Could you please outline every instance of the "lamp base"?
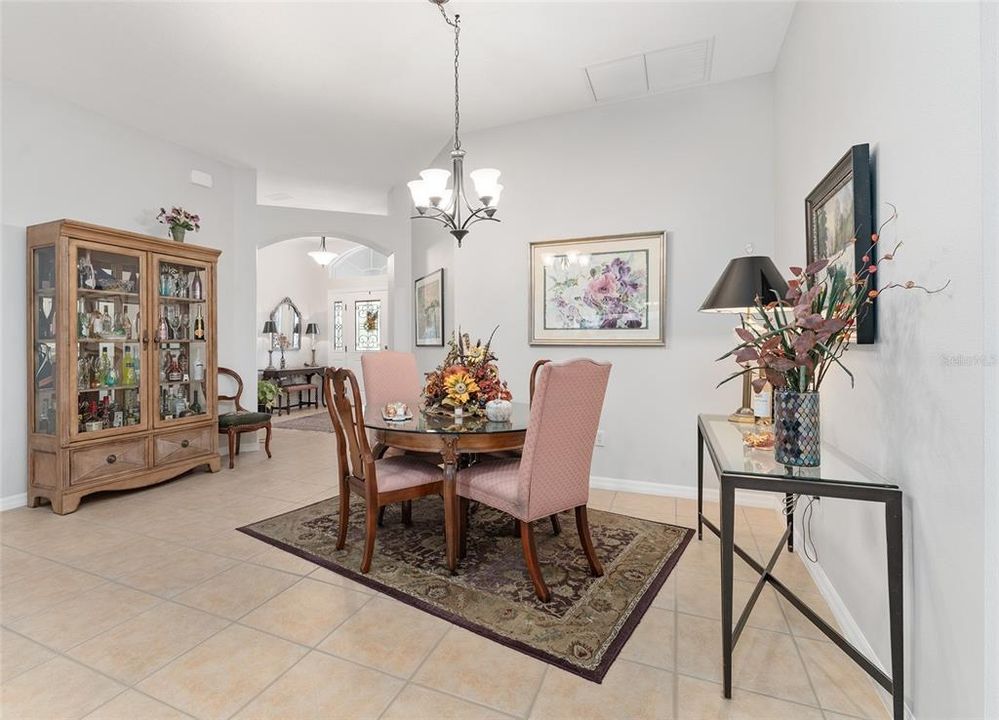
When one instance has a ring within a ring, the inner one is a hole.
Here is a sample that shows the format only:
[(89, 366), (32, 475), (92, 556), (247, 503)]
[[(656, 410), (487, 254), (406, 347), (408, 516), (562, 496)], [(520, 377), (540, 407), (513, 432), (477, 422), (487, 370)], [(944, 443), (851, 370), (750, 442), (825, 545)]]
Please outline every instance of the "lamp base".
[(735, 423), (742, 423), (753, 424), (757, 421), (753, 409), (746, 407), (742, 407), (731, 414), (728, 418), (729, 421)]

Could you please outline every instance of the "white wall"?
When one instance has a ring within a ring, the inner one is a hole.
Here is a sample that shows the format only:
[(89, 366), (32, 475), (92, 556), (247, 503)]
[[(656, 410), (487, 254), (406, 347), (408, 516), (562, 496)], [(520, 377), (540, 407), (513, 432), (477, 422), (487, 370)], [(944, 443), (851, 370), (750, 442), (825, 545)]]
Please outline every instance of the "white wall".
[[(907, 519), (908, 702), (917, 718), (983, 718), (983, 524), (983, 327), (980, 7), (971, 3), (801, 3), (795, 12), (775, 74), (776, 139), (777, 259), (782, 267), (804, 258), (803, 199), (851, 144), (870, 142), (875, 156), (878, 215), (885, 218), (884, 202), (896, 203), (901, 214), (885, 241), (905, 240), (895, 262), (879, 274), (882, 281), (913, 279), (931, 285), (951, 280), (944, 294), (893, 293), (879, 300), (879, 343), (851, 349), (846, 359), (858, 382), (854, 391), (842, 376), (828, 381), (822, 388), (823, 437), (904, 489)], [(890, 658), (884, 573), (884, 515), (880, 507), (824, 500), (812, 526), (821, 566), (881, 660)]]
[[(249, 374), (254, 366), (252, 338), (241, 332), (241, 325), (249, 326), (254, 320), (253, 304), (237, 301), (244, 293), (236, 260), (239, 250), (233, 231), (233, 172), (227, 165), (110, 121), (105, 118), (3, 80), (3, 227), (0, 270), (3, 296), (0, 316), (4, 333), (19, 349), (25, 332), (25, 227), (59, 218), (70, 218), (163, 237), (167, 228), (154, 222), (159, 206), (176, 204), (195, 210), (204, 218), (201, 233), (189, 234), (188, 241), (222, 249), (219, 270), (219, 362)], [(0, 464), (0, 497), (11, 498), (26, 492), (26, 426), (18, 412), (26, 406), (24, 378), (27, 372), (24, 352), (5, 352), (2, 407), (15, 409), (4, 423)], [(192, 168), (211, 173), (215, 184), (210, 190), (189, 183)]]
[[(693, 423), (698, 412), (731, 412), (739, 403), (739, 387), (714, 388), (728, 368), (712, 362), (732, 344), (732, 319), (698, 312), (699, 306), (731, 257), (744, 254), (744, 245), (754, 243), (756, 253), (771, 254), (773, 234), (773, 148), (771, 79), (763, 76), (469, 134), (462, 138), (471, 167), (498, 167), (503, 173), (504, 192), (499, 224), (478, 223), (458, 250), (451, 236), (435, 224), (414, 220), (414, 277), (445, 266), (447, 330), (457, 321), (476, 338), (499, 326), (494, 345), (502, 377), (508, 381), (516, 399), (526, 400), (530, 367), (539, 358), (565, 359), (582, 356), (613, 362), (602, 422), (606, 445), (595, 452), (593, 475), (690, 487), (696, 483), (696, 458)], [(651, 230), (666, 230), (666, 344), (665, 348), (535, 347), (528, 346), (529, 242)], [(420, 369), (428, 370), (441, 359), (441, 349), (419, 350)], [(446, 152), (434, 164), (444, 167)]]

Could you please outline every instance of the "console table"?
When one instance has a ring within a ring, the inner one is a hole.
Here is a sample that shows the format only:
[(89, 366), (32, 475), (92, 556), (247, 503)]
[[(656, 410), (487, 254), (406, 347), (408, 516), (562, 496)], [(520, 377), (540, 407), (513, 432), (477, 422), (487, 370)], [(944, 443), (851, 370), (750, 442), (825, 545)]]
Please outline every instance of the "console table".
[[(765, 585), (769, 584), (852, 659), (893, 697), (893, 718), (904, 720), (903, 663), (903, 592), (902, 493), (898, 486), (881, 482), (852, 463), (848, 457), (823, 443), (821, 448), (822, 466), (815, 468), (798, 468), (776, 464), (772, 450), (758, 450), (745, 447), (742, 434), (753, 427), (731, 423), (724, 415), (699, 415), (697, 423), (698, 453), (698, 540), (702, 539), (704, 526), (719, 537), (721, 542), (722, 645), (724, 697), (731, 698), (733, 650)], [(891, 678), (867, 658), (772, 574), (786, 542), (792, 551), (793, 514), (788, 515), (786, 529), (765, 567), (734, 542), (735, 518), (735, 493), (737, 489), (782, 493), (788, 501), (792, 496), (828, 497), (880, 503), (885, 506), (887, 563), (891, 658)], [(736, 554), (761, 576), (744, 609), (733, 627), (733, 566)], [(720, 528), (703, 515), (703, 471), (705, 446), (720, 483)]]
[[(304, 366), (300, 367), (270, 368), (259, 370), (261, 379), (274, 381), (283, 389), (288, 389), (289, 381), (293, 381), (295, 377), (304, 377), (305, 384), (313, 385), (312, 380), (313, 376), (318, 375), (320, 379), (320, 385), (315, 386), (318, 397), (317, 406), (320, 402), (325, 407), (325, 399), (322, 387), (322, 379), (326, 370), (326, 366)], [(288, 409), (290, 412), (290, 395)], [(299, 407), (303, 406), (300, 399)], [(280, 406), (277, 413), (280, 414)]]

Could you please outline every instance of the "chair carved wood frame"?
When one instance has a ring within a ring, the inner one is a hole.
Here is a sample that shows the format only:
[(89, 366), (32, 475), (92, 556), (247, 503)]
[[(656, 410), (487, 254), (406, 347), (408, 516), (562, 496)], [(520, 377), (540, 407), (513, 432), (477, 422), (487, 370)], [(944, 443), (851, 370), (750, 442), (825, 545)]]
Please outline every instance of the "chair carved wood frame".
[[(336, 433), (339, 491), (339, 519), (336, 549), (343, 549), (346, 542), (350, 508), (350, 494), (353, 492), (365, 500), (365, 541), (360, 570), (365, 574), (370, 570), (378, 524), (379, 510), (385, 506), (403, 502), (403, 523), (411, 525), (410, 509), (412, 500), (426, 496), (443, 494), (443, 478), (433, 482), (428, 482), (381, 493), (378, 487), (376, 461), (367, 438), (363, 418), (363, 408), (357, 379), (348, 368), (327, 368), (324, 374), (324, 397)], [(428, 470), (432, 467), (424, 463)]]
[[(252, 413), (241, 406), (241, 398), (244, 386), (241, 376), (233, 370), (225, 367), (218, 367), (218, 373), (232, 378), (236, 384), (236, 392), (232, 395), (218, 394), (218, 401), (228, 401), (234, 404), (236, 415), (259, 415), (259, 421), (222, 426), (222, 415), (220, 415), (219, 434), (224, 434), (228, 436), (229, 469), (233, 469), (235, 465), (235, 456), (239, 451), (238, 435), (248, 432), (255, 432), (261, 429), (266, 429), (265, 444), (265, 450), (268, 458), (272, 457), (270, 443), (272, 435), (271, 416), (265, 413)], [(266, 420), (261, 417), (266, 415)]]

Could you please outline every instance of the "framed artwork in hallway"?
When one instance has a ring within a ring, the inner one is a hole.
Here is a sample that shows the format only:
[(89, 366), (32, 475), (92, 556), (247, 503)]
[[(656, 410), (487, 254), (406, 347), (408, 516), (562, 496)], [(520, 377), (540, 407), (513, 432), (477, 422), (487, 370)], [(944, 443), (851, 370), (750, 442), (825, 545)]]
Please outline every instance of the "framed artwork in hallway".
[(534, 345), (585, 345), (660, 346), (664, 344), (665, 292), (665, 234), (656, 232), (531, 243), (530, 341)]
[(415, 280), (415, 306), (416, 346), (444, 346), (444, 269), (442, 268)]
[[(835, 258), (830, 265), (829, 273), (840, 273), (845, 277), (861, 270), (865, 265), (876, 262), (876, 248), (871, 241), (874, 225), (872, 205), (872, 176), (869, 144), (861, 144), (852, 147), (806, 198), (806, 255), (808, 264), (820, 259)], [(871, 344), (876, 340), (876, 300), (863, 315), (859, 316), (855, 340), (859, 344)], [(876, 274), (869, 277), (870, 289), (875, 290)], [(862, 260), (867, 255), (869, 262)]]

